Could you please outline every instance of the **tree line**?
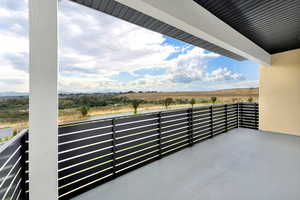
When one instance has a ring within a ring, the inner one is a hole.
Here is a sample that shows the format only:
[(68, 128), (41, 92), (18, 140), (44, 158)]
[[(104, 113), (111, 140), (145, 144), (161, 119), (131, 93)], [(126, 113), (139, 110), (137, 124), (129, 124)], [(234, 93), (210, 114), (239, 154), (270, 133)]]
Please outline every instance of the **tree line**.
[[(64, 94), (59, 96), (59, 110), (70, 109), (76, 109), (80, 112), (82, 116), (87, 116), (91, 108), (95, 107), (118, 106), (131, 106), (134, 114), (138, 114), (138, 109), (141, 104), (158, 104), (162, 105), (167, 109), (173, 104), (190, 104), (192, 108), (197, 103), (210, 103), (214, 104), (218, 101), (218, 97), (212, 97), (209, 99), (194, 99), (196, 98), (188, 99), (177, 99), (169, 98), (154, 100), (133, 99), (129, 99), (128, 97), (117, 94)], [(0, 98), (0, 121), (9, 121), (28, 120), (28, 115), (29, 101), (28, 97), (12, 97), (8, 98)], [(252, 102), (253, 98), (249, 96), (248, 102)]]

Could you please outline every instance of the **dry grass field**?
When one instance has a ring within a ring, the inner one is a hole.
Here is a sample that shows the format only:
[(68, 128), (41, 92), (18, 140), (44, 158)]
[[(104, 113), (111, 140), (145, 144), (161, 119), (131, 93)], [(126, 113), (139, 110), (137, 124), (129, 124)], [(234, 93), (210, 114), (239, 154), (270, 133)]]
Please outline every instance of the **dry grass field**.
[[(125, 113), (132, 113), (133, 115), (133, 110), (132, 106), (128, 105), (124, 106), (110, 107), (99, 107), (91, 108), (88, 115), (85, 117), (81, 116), (80, 112), (76, 109), (70, 109), (60, 110), (59, 115), (59, 124), (85, 120), (89, 119), (90, 117), (101, 116), (116, 114)], [(26, 128), (28, 128), (28, 121), (18, 121), (14, 122), (4, 122), (0, 123), (0, 129), (3, 128), (12, 128), (18, 132)], [(165, 109), (164, 105), (150, 104), (141, 104), (138, 109), (138, 112), (143, 111), (161, 110), (165, 110)], [(190, 104), (172, 104), (174, 105), (170, 105), (168, 109), (174, 109), (185, 108), (190, 106)], [(204, 106), (208, 104), (206, 104), (195, 104), (195, 106)]]
[[(195, 106), (200, 106), (211, 105), (211, 97), (217, 97), (217, 104), (239, 102), (248, 101), (249, 98), (252, 97), (254, 102), (258, 102), (258, 88), (248, 88), (244, 89), (233, 89), (213, 91), (207, 91), (185, 92), (168, 92), (146, 93), (137, 93), (121, 94), (121, 96), (125, 96), (131, 99), (143, 99), (149, 101), (155, 101), (162, 100), (167, 98), (180, 99), (190, 99), (194, 98), (196, 102)], [(88, 119), (90, 117), (115, 114), (122, 113), (129, 113), (134, 111), (131, 105), (124, 105), (122, 106), (117, 106), (95, 107), (91, 108), (91, 109), (86, 117), (81, 116), (81, 115), (77, 108), (67, 109), (63, 109), (59, 111), (59, 123), (63, 123)], [(0, 123), (0, 128), (5, 128), (9, 127), (19, 132), (21, 130), (28, 127), (28, 121), (24, 121), (20, 121), (10, 122), (4, 122)], [(164, 105), (160, 104), (153, 104), (141, 104), (138, 109), (138, 111), (155, 110), (165, 110)], [(189, 107), (191, 104), (173, 104), (169, 106), (169, 109), (184, 108)]]
[(210, 98), (214, 96), (217, 97), (219, 102), (237, 102), (246, 101), (251, 97), (252, 97), (254, 102), (258, 101), (259, 88), (243, 88), (241, 89), (229, 89), (225, 90), (207, 91), (203, 91), (181, 92), (168, 92), (146, 93), (136, 93), (122, 94), (122, 96), (125, 96), (131, 99), (142, 99), (150, 101), (153, 100), (161, 100), (171, 97), (169, 98), (178, 99), (190, 99), (194, 98), (197, 100), (210, 100)]

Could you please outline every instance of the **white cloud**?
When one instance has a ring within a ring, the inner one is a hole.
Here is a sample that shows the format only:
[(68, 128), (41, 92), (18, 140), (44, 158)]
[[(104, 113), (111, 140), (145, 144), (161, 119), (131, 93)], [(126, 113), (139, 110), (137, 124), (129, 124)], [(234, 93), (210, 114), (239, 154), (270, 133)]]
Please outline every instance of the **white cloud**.
[[(202, 83), (216, 88), (223, 82), (230, 84), (245, 81), (243, 76), (223, 67), (210, 72), (207, 62), (220, 56), (214, 53), (207, 53), (202, 49), (188, 45), (182, 46), (175, 46), (166, 42), (166, 38), (160, 34), (149, 31), (99, 12), (66, 0), (62, 0), (59, 4), (60, 66), (60, 78), (59, 82), (60, 90), (67, 91), (80, 91), (84, 92), (114, 90), (188, 90)], [(0, 4), (0, 25), (5, 31), (0, 32), (0, 66), (1, 72), (0, 91), (12, 90), (21, 92), (28, 90), (28, 17), (27, 0), (20, 0), (16, 1), (4, 0), (4, 6)], [(138, 76), (134, 71), (146, 68), (162, 68), (166, 69), (164, 74)], [(121, 81), (111, 78), (121, 72), (127, 72), (137, 79), (126, 81)], [(175, 53), (179, 56), (169, 59)]]
[(28, 68), (27, 64), (28, 60), (28, 54), (29, 44), (27, 36), (27, 31), (25, 31), (27, 28), (28, 14), (28, 10), (26, 5), (26, 1), (22, 0), (18, 1), (2, 0), (0, 6), (0, 39), (1, 43), (0, 48), (0, 91), (19, 91), (19, 92), (28, 90)]
[(243, 80), (245, 79), (242, 75), (237, 73), (233, 73), (232, 71), (228, 70), (228, 68), (220, 68), (211, 72), (210, 77), (209, 75), (208, 80), (217, 81), (222, 81), (239, 80)]
[[(109, 76), (120, 71), (129, 71), (150, 66), (163, 64), (163, 62), (171, 53), (175, 51), (174, 47), (170, 45), (163, 45), (165, 39), (161, 34), (155, 33), (120, 20), (111, 17), (94, 10), (72, 3), (63, 0), (60, 5), (60, 18), (61, 40), (62, 46), (61, 51), (62, 59), (76, 67), (94, 69), (95, 71)], [(66, 70), (68, 66), (63, 66), (62, 70)]]

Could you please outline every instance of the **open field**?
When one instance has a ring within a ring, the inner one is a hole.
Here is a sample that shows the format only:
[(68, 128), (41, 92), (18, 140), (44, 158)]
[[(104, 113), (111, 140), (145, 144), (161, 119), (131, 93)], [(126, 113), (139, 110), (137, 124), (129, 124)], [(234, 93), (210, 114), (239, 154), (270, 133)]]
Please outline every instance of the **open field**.
[[(82, 116), (78, 110), (79, 109), (68, 109), (60, 110), (59, 113), (59, 123), (66, 123), (75, 121), (86, 120), (92, 117), (116, 114), (125, 113), (132, 113), (133, 115), (133, 108), (129, 105), (125, 106), (121, 106), (113, 107), (115, 106), (103, 107), (99, 107), (91, 108), (88, 115), (86, 117), (82, 117)], [(23, 121), (9, 122), (0, 122), (0, 129), (3, 128), (12, 128), (18, 132), (23, 129), (28, 127), (28, 121), (24, 120)], [(163, 110), (166, 108), (162, 105), (154, 104), (141, 104), (138, 110), (139, 111)], [(174, 105), (170, 105), (168, 109), (173, 109), (189, 107), (191, 105), (187, 104), (172, 104)], [(195, 104), (195, 106), (204, 106), (209, 104), (205, 104), (201, 103), (203, 104)]]
[(130, 99), (143, 99), (149, 101), (154, 100), (152, 101), (162, 100), (166, 98), (181, 99), (190, 99), (194, 98), (197, 100), (206, 100), (210, 101), (210, 98), (213, 96), (217, 97), (219, 102), (232, 102), (233, 100), (238, 101), (247, 101), (248, 97), (252, 97), (254, 101), (258, 101), (259, 88), (243, 88), (241, 89), (231, 89), (225, 90), (207, 91), (203, 91), (181, 92), (168, 92), (146, 93), (136, 93), (122, 94), (121, 96), (127, 97)]
[[(85, 96), (72, 94), (72, 98), (68, 97), (60, 98), (59, 123), (64, 123), (83, 120), (86, 120), (92, 117), (124, 113), (133, 113), (133, 109), (131, 105), (130, 101), (134, 99), (143, 99), (145, 102), (138, 107), (138, 111), (165, 110), (164, 105), (160, 102), (167, 98), (172, 98), (175, 102), (170, 105), (168, 109), (183, 108), (191, 106), (188, 102), (193, 98), (196, 100), (195, 106), (211, 105), (211, 97), (217, 97), (217, 104), (230, 103), (246, 101), (252, 96), (254, 102), (258, 102), (258, 88), (247, 88), (245, 89), (236, 89), (213, 91), (185, 92), (168, 92), (136, 93), (117, 94), (110, 96), (104, 98), (96, 94), (94, 95), (90, 94)], [(26, 100), (18, 98), (11, 103), (5, 106), (6, 109), (0, 112), (0, 128), (12, 128), (18, 132), (23, 129), (28, 127), (28, 106)], [(82, 116), (78, 109), (80, 105), (88, 105), (91, 107), (86, 117)], [(17, 101), (22, 106), (15, 106)], [(90, 105), (90, 100), (93, 100), (93, 105)], [(98, 100), (94, 98), (98, 96)], [(175, 101), (180, 100), (182, 101)]]

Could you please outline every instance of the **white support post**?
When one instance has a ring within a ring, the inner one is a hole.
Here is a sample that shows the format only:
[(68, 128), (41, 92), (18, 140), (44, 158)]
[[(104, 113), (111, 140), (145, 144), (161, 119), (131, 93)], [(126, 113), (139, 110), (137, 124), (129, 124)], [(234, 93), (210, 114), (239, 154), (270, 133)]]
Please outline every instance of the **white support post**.
[(29, 136), (29, 196), (30, 200), (58, 200), (58, 94), (57, 90), (58, 74), (58, 37), (57, 8), (58, 0), (29, 0), (30, 38), (30, 98), (29, 121), (29, 127), (30, 131)]

